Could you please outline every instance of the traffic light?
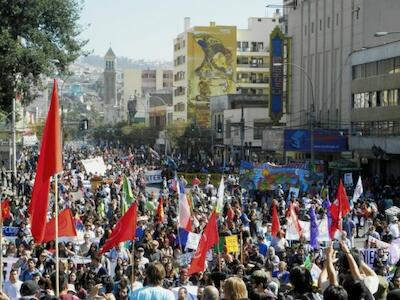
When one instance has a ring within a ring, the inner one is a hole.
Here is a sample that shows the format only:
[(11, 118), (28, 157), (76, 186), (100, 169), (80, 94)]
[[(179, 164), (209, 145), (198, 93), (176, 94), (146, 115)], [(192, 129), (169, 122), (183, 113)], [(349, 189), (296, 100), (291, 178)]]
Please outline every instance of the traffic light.
[(80, 121), (79, 129), (82, 130), (88, 130), (88, 124), (89, 126), (88, 119), (84, 119)]
[(195, 133), (196, 128), (194, 123), (192, 123), (191, 126), (191, 133)]

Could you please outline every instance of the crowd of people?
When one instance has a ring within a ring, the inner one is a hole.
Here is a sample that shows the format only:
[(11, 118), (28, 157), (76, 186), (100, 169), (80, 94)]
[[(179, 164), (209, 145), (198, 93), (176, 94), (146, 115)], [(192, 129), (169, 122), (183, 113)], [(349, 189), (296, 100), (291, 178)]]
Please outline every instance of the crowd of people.
[[(394, 179), (391, 186), (383, 186), (376, 177), (364, 180), (364, 194), (353, 206), (349, 214), (343, 217), (342, 230), (335, 241), (318, 243), (314, 248), (301, 235), (297, 241), (286, 239), (288, 209), (290, 202), (300, 221), (310, 221), (310, 208), (314, 209), (318, 221), (327, 216), (326, 199), (335, 200), (335, 186), (332, 180), (328, 189), (324, 189), (324, 182), (315, 183), (308, 192), (294, 198), (281, 188), (263, 193), (250, 193), (241, 187), (239, 175), (225, 173), (224, 207), (217, 220), (219, 236), (224, 237), (237, 235), (240, 245), (237, 252), (228, 252), (224, 244), (219, 250), (209, 251), (204, 272), (189, 274), (190, 258), (196, 250), (184, 247), (178, 226), (179, 210), (179, 197), (176, 186), (177, 180), (185, 187), (191, 210), (191, 232), (201, 234), (215, 206), (218, 186), (208, 177), (202, 183), (197, 177), (190, 183), (182, 175), (178, 180), (168, 165), (151, 151), (139, 151), (127, 147), (91, 146), (83, 148), (66, 147), (64, 154), (64, 171), (59, 180), (59, 209), (71, 208), (79, 237), (60, 239), (59, 248), (60, 262), (55, 261), (55, 241), (37, 245), (30, 237), (28, 208), (34, 180), (38, 151), (26, 148), (19, 159), (17, 177), (3, 169), (0, 174), (2, 199), (10, 198), (10, 217), (3, 220), (3, 227), (17, 228), (15, 236), (5, 236), (3, 243), (2, 256), (5, 263), (1, 299), (53, 299), (57, 293), (55, 267), (59, 262), (59, 297), (64, 300), (93, 299), (121, 300), (152, 299), (225, 299), (229, 300), (260, 299), (400, 299), (400, 274), (398, 264), (383, 245), (390, 245), (400, 237), (399, 222), (396, 215), (387, 215), (385, 211), (400, 204), (399, 181)], [(138, 220), (135, 240), (120, 244), (103, 255), (99, 252), (125, 210), (122, 192), (123, 175), (128, 177), (138, 209)], [(84, 159), (101, 155), (107, 167), (104, 177), (87, 173), (80, 162)], [(146, 188), (145, 173), (150, 170), (161, 170), (164, 178), (159, 190)], [(272, 234), (272, 204), (277, 207), (281, 228), (277, 234)], [(360, 248), (377, 249), (372, 262), (363, 257)], [(164, 217), (161, 222), (155, 217), (160, 197), (163, 201)], [(52, 194), (48, 214), (49, 219), (54, 215), (54, 196)]]

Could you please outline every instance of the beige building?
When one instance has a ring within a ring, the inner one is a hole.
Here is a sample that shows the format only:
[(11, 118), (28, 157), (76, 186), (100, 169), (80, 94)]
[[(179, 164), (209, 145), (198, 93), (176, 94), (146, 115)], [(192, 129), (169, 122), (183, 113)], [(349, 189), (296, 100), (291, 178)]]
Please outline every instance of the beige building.
[(149, 107), (147, 99), (149, 94), (153, 92), (165, 89), (172, 89), (173, 79), (173, 71), (160, 69), (151, 70), (133, 69), (127, 69), (123, 71), (123, 95), (125, 106), (125, 114), (128, 114), (127, 105), (129, 100), (135, 97), (137, 100), (137, 110), (136, 119), (147, 119)]

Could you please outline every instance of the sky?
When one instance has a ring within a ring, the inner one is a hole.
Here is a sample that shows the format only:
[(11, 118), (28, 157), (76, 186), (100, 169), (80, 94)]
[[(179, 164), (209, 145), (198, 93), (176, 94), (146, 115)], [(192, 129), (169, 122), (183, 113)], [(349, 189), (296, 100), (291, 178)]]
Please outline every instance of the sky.
[(173, 39), (183, 31), (184, 17), (190, 17), (192, 26), (208, 25), (210, 21), (215, 21), (217, 25), (235, 25), (239, 28), (247, 28), (247, 17), (258, 17), (271, 16), (274, 9), (265, 7), (266, 5), (282, 3), (282, 0), (84, 0), (83, 9), (80, 22), (83, 28), (82, 39), (90, 39), (86, 49), (103, 57), (110, 45), (117, 56), (124, 56), (133, 59), (172, 61), (173, 53)]

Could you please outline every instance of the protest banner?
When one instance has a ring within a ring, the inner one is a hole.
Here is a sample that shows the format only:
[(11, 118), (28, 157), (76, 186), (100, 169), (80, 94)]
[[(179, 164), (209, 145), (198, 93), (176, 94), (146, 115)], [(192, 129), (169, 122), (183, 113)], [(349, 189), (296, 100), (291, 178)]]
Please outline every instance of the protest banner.
[(106, 172), (106, 166), (102, 157), (94, 157), (96, 158), (81, 160), (81, 161), (87, 173), (90, 174), (90, 173), (93, 175), (104, 176), (104, 175)]
[(227, 252), (230, 253), (237, 253), (239, 252), (239, 248), (238, 237), (237, 235), (234, 235), (230, 236), (226, 236), (225, 239), (225, 243), (227, 248)]
[(151, 170), (153, 171), (149, 171), (145, 172), (146, 183), (149, 184), (161, 183), (163, 180), (162, 176), (161, 175), (161, 170)]
[[(365, 249), (360, 249), (360, 252), (362, 256), (364, 261), (368, 266), (373, 267), (374, 261), (377, 254), (377, 248), (363, 248)], [(388, 261), (391, 261), (390, 252), (386, 249), (385, 248), (384, 252), (387, 257), (388, 257)]]
[[(330, 242), (328, 226), (328, 222), (327, 218), (325, 218), (321, 220), (317, 220), (318, 230), (319, 235), (318, 236), (318, 242)], [(300, 239), (299, 235), (295, 226), (289, 218), (287, 226), (286, 234), (285, 238), (289, 241), (299, 241)], [(300, 225), (302, 229), (302, 233), (306, 241), (310, 241), (310, 222), (306, 221), (299, 221)]]

